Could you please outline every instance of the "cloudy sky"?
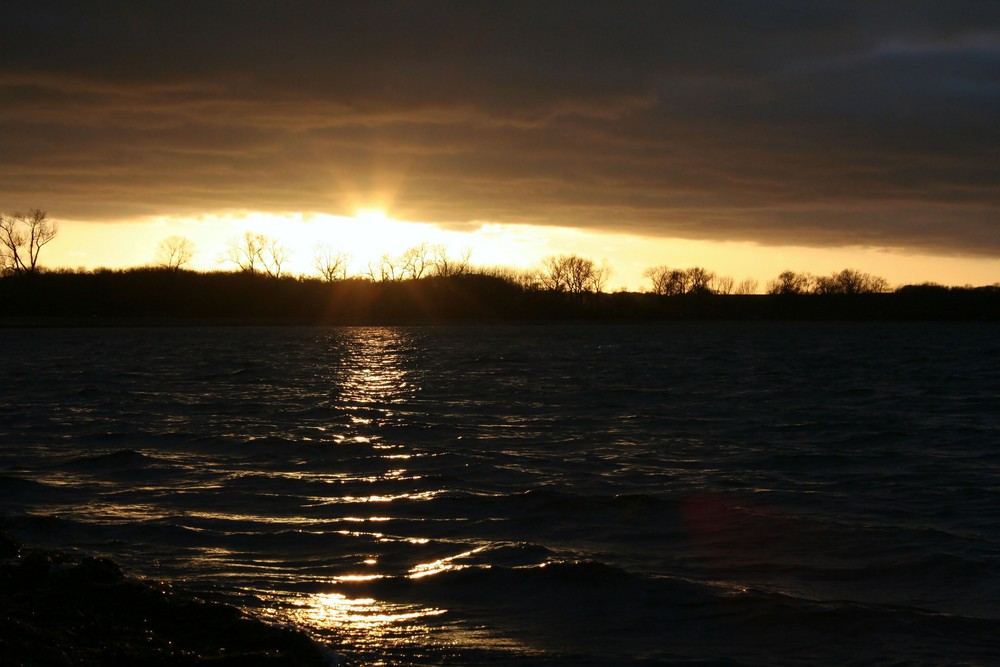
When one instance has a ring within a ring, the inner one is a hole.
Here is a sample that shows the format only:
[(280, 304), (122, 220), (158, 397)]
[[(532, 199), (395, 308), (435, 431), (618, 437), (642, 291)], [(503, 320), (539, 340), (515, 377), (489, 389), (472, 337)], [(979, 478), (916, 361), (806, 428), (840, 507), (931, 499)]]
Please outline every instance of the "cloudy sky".
[[(1000, 281), (1000, 2), (845, 1), (457, 2), (53, 2), (36, 0), (5, 5), (0, 57), (0, 210), (46, 208), (77, 249), (77, 264), (101, 263), (98, 242), (85, 258), (86, 237), (132, 230), (148, 236), (181, 230), (206, 248), (241, 220), (336, 220), (377, 208), (393, 219), (433, 224), (436, 231), (508, 243), (519, 234), (552, 249), (556, 239), (579, 248), (663, 247), (663, 264), (695, 261), (668, 249), (702, 248), (708, 261), (720, 247), (778, 261), (826, 256), (842, 264), (885, 257), (946, 282), (963, 265), (975, 283)], [(148, 262), (153, 238), (134, 263)], [(630, 257), (608, 256), (610, 263), (629, 265)]]

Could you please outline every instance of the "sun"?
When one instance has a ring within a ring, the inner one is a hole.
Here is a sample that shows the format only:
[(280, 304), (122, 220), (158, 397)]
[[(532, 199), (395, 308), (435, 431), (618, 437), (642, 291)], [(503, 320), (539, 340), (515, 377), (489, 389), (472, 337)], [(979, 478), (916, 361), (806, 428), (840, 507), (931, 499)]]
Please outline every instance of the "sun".
[(354, 219), (359, 222), (372, 223), (383, 223), (392, 222), (392, 219), (388, 215), (385, 210), (377, 208), (368, 208), (364, 209), (360, 209), (355, 212)]

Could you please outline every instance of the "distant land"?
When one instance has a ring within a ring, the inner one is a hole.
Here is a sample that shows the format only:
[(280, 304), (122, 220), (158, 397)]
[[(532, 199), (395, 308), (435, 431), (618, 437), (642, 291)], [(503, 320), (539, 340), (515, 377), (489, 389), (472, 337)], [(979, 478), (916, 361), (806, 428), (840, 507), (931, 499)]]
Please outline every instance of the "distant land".
[(297, 277), (277, 277), (245, 272), (196, 272), (158, 267), (87, 272), (41, 272), (0, 277), (0, 326), (21, 326), (135, 324), (162, 325), (209, 324), (349, 324), (354, 325), (483, 322), (574, 321), (795, 320), (834, 321), (951, 320), (1000, 321), (1000, 286), (950, 287), (930, 284), (903, 286), (892, 291), (849, 294), (722, 294), (709, 292), (666, 295), (653, 293), (574, 291), (533, 288), (501, 275), (473, 272), (457, 275), (385, 281), (351, 278), (334, 281)]

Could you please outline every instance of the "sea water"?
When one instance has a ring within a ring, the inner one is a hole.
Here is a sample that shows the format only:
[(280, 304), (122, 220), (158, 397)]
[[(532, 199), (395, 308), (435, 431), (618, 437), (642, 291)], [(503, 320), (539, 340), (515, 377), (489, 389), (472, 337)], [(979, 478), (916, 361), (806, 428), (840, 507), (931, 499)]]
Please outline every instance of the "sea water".
[(97, 328), (0, 330), (0, 513), (14, 534), (29, 544), (112, 556), (134, 575), (176, 582), (278, 623), (294, 624), (359, 665), (1000, 664), (1000, 328), (991, 324), (711, 324), (635, 326), (589, 324), (364, 328)]

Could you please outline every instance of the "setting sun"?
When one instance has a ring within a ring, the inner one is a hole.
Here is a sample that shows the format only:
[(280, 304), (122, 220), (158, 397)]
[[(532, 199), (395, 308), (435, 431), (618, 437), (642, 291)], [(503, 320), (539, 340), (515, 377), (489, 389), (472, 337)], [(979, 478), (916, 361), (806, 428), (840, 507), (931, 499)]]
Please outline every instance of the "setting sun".
[(381, 209), (360, 209), (355, 214), (354, 218), (359, 222), (374, 223), (387, 222), (391, 220), (385, 211)]

